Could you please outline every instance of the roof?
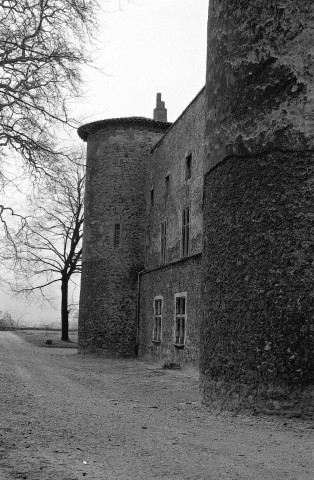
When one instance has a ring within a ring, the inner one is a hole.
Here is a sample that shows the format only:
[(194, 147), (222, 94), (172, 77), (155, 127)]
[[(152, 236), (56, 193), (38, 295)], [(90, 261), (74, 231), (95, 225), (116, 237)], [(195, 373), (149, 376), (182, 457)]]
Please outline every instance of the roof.
[(203, 94), (205, 90), (205, 86), (203, 86), (201, 90), (198, 93), (183, 111), (175, 121), (171, 124), (169, 124), (169, 127), (165, 133), (153, 147), (151, 150), (151, 154), (156, 148), (158, 148), (165, 138), (170, 130), (177, 124), (187, 111), (190, 107), (199, 97), (199, 96)]
[(77, 131), (79, 136), (83, 141), (87, 141), (88, 135), (93, 134), (100, 130), (109, 126), (125, 126), (130, 127), (134, 126), (141, 127), (151, 130), (166, 131), (173, 123), (156, 121), (145, 117), (123, 117), (119, 118), (106, 119), (97, 121), (80, 126)]

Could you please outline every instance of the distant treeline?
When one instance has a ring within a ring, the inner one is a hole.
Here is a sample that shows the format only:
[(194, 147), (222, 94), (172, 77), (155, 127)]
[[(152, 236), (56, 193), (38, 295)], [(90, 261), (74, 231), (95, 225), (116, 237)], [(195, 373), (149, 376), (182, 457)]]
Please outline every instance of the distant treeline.
[[(45, 327), (25, 327), (21, 326), (21, 327), (8, 326), (4, 326), (0, 325), (0, 331), (5, 331), (24, 330), (32, 330), (57, 331), (61, 331), (61, 328)], [(69, 328), (69, 331), (72, 332), (76, 332), (79, 330), (76, 328)]]

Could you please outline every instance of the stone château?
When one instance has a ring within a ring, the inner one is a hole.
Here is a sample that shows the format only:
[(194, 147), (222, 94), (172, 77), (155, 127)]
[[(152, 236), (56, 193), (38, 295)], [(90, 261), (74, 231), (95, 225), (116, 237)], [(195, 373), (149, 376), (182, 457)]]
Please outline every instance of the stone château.
[(133, 356), (137, 354), (167, 363), (193, 364), (198, 367), (201, 269), (202, 235), (202, 210), (205, 118), (204, 113), (204, 87), (173, 125), (167, 122), (167, 110), (159, 92), (154, 113), (154, 120), (136, 117), (105, 120), (82, 126), (78, 132), (81, 138), (87, 141), (87, 167), (83, 266), (80, 312), (79, 347), (81, 351), (113, 355)]
[(199, 366), (201, 391), (206, 404), (223, 408), (310, 417), (314, 415), (313, 377), (314, 259), (314, 132), (313, 128), (314, 108), (314, 3), (310, 0), (299, 2), (293, 0), (255, 1), (209, 0), (207, 73), (205, 86), (173, 124), (168, 123), (165, 105), (158, 93), (153, 119), (139, 117), (108, 119), (81, 126), (78, 131), (80, 137), (87, 142), (87, 169), (82, 278), (79, 323), (79, 353), (99, 353), (106, 356), (133, 356), (148, 357), (163, 363), (168, 362)]

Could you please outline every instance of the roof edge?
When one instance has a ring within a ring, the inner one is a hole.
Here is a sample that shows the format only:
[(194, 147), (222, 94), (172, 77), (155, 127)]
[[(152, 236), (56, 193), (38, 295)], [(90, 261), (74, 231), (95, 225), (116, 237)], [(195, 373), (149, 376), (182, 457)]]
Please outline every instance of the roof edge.
[(168, 133), (177, 123), (183, 116), (190, 107), (204, 91), (206, 86), (205, 84), (200, 91), (197, 94), (191, 101), (187, 106), (177, 118), (169, 127), (165, 133), (154, 146), (151, 150), (150, 153), (151, 153), (161, 144)]
[(78, 135), (83, 141), (87, 141), (88, 136), (108, 126), (116, 126), (120, 125), (131, 126), (140, 126), (152, 128), (156, 128), (160, 130), (166, 131), (171, 127), (172, 123), (170, 122), (164, 122), (156, 121), (152, 119), (144, 117), (123, 117), (119, 118), (114, 118), (101, 120), (85, 124), (80, 126), (77, 130)]

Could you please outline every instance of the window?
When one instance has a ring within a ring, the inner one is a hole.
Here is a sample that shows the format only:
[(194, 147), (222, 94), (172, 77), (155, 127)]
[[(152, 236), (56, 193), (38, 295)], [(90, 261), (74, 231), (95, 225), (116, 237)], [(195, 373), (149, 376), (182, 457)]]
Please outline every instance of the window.
[(169, 195), (170, 191), (170, 176), (168, 173), (165, 177), (165, 197), (166, 199)]
[(162, 298), (158, 297), (154, 299), (154, 316), (153, 337), (153, 341), (157, 342), (161, 342), (162, 324)]
[(150, 231), (151, 230), (147, 229), (146, 234), (145, 252), (145, 264), (147, 265), (149, 263), (150, 247)]
[(168, 222), (164, 221), (161, 224), (161, 263), (165, 263), (166, 261), (167, 243), (167, 223)]
[(154, 204), (154, 189), (152, 186), (150, 194), (150, 202), (151, 208)]
[(192, 158), (192, 154), (190, 154), (186, 156), (185, 171), (185, 180), (187, 180), (192, 177), (191, 176)]
[(186, 312), (186, 293), (182, 294), (176, 294), (175, 297), (175, 345), (183, 346), (185, 342), (186, 320), (187, 315)]
[(121, 243), (121, 225), (118, 223), (117, 222), (114, 226), (114, 248), (119, 248)]
[(189, 255), (189, 246), (190, 226), (190, 208), (188, 207), (183, 210), (182, 215), (182, 256), (185, 257)]

